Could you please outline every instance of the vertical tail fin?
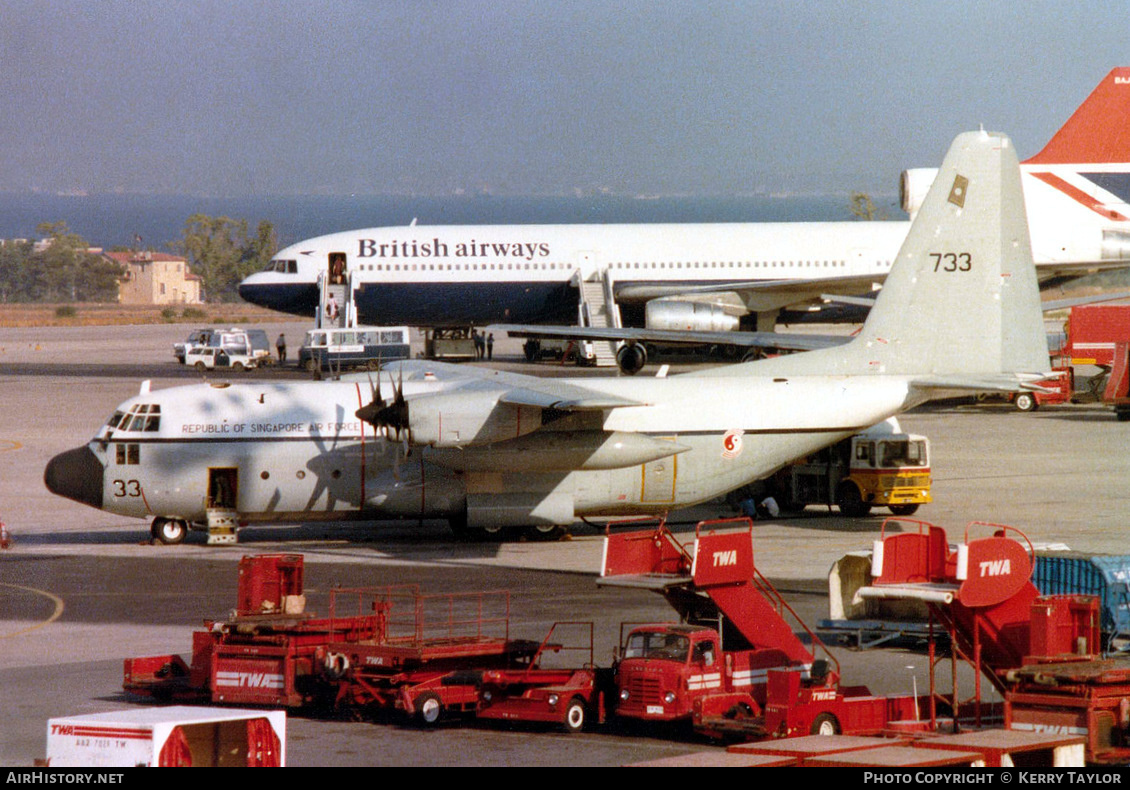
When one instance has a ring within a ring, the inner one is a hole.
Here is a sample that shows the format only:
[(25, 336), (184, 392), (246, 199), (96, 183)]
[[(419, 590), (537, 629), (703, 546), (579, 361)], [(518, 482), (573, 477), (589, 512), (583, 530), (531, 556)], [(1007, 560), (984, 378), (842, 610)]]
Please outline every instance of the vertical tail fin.
[(974, 132), (960, 135), (952, 145), (876, 301), (856, 339), (844, 346), (751, 363), (758, 373), (795, 375), (814, 374), (890, 374), (911, 376), (922, 385), (941, 386), (942, 380), (963, 387), (1000, 379), (1002, 375), (1039, 373), (1048, 370), (1048, 353), (1017, 157), (1011, 141), (1005, 135)]
[(850, 346), (855, 362), (888, 373), (963, 375), (1044, 372), (1048, 366), (1048, 354), (1017, 156), (1008, 136), (980, 132), (961, 134), (953, 143), (860, 335)]
[(1024, 162), (1027, 165), (1081, 164), (1118, 163), (1130, 162), (1130, 67), (1121, 67), (1111, 71), (1039, 153)]

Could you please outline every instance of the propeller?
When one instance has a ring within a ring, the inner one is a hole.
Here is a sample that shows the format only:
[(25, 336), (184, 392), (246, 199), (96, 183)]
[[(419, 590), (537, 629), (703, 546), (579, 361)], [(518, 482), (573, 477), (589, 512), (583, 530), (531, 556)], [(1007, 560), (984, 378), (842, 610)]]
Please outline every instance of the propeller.
[[(410, 452), (408, 444), (408, 405), (403, 393), (403, 376), (401, 372), (399, 385), (394, 388), (394, 395), (391, 403), (385, 400), (381, 390), (381, 372), (378, 368), (376, 384), (369, 376), (371, 395), (371, 402), (357, 410), (354, 415), (370, 425), (385, 438), (385, 448), (390, 444), (394, 446), (393, 463), (393, 475), (400, 480), (400, 466), (401, 454), (408, 456)], [(401, 434), (404, 440), (401, 445)]]
[(402, 435), (407, 443), (409, 437), (409, 407), (403, 393), (403, 375), (402, 371), (391, 402), (387, 402), (381, 394), (380, 375), (378, 370), (377, 384), (371, 387), (373, 397), (369, 404), (363, 406), (355, 412), (356, 416), (384, 434), (387, 439), (400, 442)]

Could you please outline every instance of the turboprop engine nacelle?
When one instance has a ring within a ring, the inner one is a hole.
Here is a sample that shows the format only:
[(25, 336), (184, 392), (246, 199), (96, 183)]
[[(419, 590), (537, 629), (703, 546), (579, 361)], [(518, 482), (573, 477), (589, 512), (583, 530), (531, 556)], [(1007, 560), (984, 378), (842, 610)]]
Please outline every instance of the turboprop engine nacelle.
[(500, 394), (496, 391), (480, 393), (461, 391), (457, 393), (426, 396), (408, 401), (408, 420), (407, 425), (412, 443), (437, 447), (460, 447), (498, 442), (520, 437), (541, 427), (542, 410), (538, 407), (516, 405), (500, 402)]
[(685, 451), (689, 448), (676, 442), (633, 433), (585, 431), (545, 431), (504, 442), (457, 449), (447, 448), (435, 450), (427, 456), (433, 464), (458, 471), (487, 472), (508, 469), (533, 472), (614, 469), (640, 465)]
[(736, 331), (739, 326), (739, 318), (726, 312), (725, 308), (714, 304), (666, 299), (655, 299), (648, 302), (645, 309), (645, 320), (647, 329), (717, 332), (722, 331)]

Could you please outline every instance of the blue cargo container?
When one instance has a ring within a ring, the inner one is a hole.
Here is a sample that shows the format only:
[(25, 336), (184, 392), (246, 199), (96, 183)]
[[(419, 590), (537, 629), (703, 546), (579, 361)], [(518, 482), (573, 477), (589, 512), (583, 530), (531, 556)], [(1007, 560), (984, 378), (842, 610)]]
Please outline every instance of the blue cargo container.
[(1130, 555), (1108, 555), (1063, 551), (1059, 552), (1037, 552), (1033, 582), (1041, 594), (1083, 594), (1100, 598), (1102, 611), (1102, 629), (1109, 641), (1130, 639)]

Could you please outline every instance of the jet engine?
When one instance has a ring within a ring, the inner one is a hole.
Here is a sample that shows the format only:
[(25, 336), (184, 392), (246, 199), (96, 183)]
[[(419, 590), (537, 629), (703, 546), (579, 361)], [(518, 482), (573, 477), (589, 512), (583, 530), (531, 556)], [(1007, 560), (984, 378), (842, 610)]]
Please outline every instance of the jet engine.
[(929, 189), (938, 174), (938, 168), (915, 168), (903, 171), (900, 177), (900, 183), (899, 187), (901, 208), (912, 218), (916, 215), (922, 204)]
[(620, 345), (616, 352), (616, 362), (621, 372), (627, 375), (633, 375), (637, 373), (647, 364), (647, 351), (644, 345), (640, 343), (629, 342)]
[(1123, 260), (1130, 259), (1130, 232), (1119, 230), (1103, 230), (1101, 254), (1103, 260)]
[(726, 312), (725, 308), (714, 304), (667, 299), (653, 299), (646, 304), (645, 322), (648, 329), (716, 332), (733, 331), (739, 329), (739, 318)]

